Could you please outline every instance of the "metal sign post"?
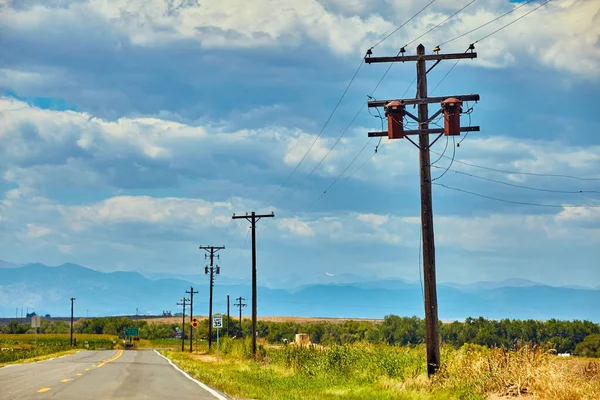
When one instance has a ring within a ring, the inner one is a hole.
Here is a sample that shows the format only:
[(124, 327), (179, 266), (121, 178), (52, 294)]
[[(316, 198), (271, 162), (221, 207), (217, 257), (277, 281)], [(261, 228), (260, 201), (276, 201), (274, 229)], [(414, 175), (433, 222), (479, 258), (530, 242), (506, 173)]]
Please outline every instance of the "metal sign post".
[(35, 356), (37, 356), (37, 337), (38, 329), (41, 325), (41, 317), (39, 316), (33, 316), (31, 319), (31, 327), (35, 329), (35, 352)]
[(217, 329), (217, 360), (219, 360), (219, 329), (222, 328), (222, 315), (220, 314), (217, 314), (213, 315), (212, 327)]

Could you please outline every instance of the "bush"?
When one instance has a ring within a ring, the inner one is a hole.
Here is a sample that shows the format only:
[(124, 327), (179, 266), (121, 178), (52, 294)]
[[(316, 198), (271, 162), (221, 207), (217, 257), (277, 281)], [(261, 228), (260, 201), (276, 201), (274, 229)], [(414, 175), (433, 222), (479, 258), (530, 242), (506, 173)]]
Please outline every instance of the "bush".
[(587, 357), (600, 357), (600, 334), (590, 335), (585, 337), (581, 343), (577, 344), (575, 350), (575, 354), (580, 356)]

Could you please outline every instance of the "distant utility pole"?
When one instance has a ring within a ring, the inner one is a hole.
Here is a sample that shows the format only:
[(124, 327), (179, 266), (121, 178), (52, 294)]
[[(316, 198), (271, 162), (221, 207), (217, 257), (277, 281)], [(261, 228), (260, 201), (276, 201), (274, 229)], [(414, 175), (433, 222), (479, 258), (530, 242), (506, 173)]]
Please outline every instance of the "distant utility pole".
[[(479, 100), (479, 95), (468, 95), (437, 97), (427, 98), (427, 73), (443, 60), (477, 58), (473, 44), (469, 48), (470, 52), (451, 54), (439, 54), (439, 45), (434, 50), (435, 54), (426, 55), (424, 46), (419, 44), (416, 56), (404, 56), (405, 48), (400, 49), (400, 56), (392, 57), (371, 57), (372, 51), (368, 51), (364, 59), (366, 63), (400, 62), (417, 61), (417, 98), (367, 102), (369, 107), (384, 107), (388, 122), (388, 132), (369, 132), (368, 137), (388, 136), (389, 139), (400, 139), (405, 138), (418, 148), (420, 153), (421, 209), (423, 253), (425, 317), (426, 329), (427, 368), (429, 377), (438, 370), (440, 363), (435, 255), (432, 202), (430, 152), (431, 146), (442, 136), (457, 136), (462, 132), (479, 131), (479, 127), (460, 127), (461, 105), (463, 101)], [(444, 120), (444, 129), (429, 129), (429, 123), (442, 113)], [(419, 125), (419, 130), (404, 130), (404, 117), (414, 119)], [(428, 111), (428, 104), (441, 103), (441, 108), (430, 117)], [(418, 105), (418, 118), (406, 110), (405, 105)], [(409, 135), (419, 135), (418, 144), (411, 140)], [(431, 143), (428, 134), (440, 134)], [(437, 61), (427, 70), (426, 61)]]
[(246, 307), (248, 305), (244, 303), (241, 302), (246, 299), (240, 297), (236, 299), (239, 302), (234, 304), (235, 306), (239, 307), (239, 322), (241, 335), (243, 336), (242, 325), (242, 307)]
[(194, 291), (192, 286), (189, 291), (184, 292), (190, 294), (190, 353), (193, 352), (193, 328), (192, 324), (193, 314), (193, 297), (195, 293), (198, 293), (198, 291)]
[(215, 254), (217, 258), (220, 256), (216, 254), (218, 251), (226, 248), (223, 246), (199, 246), (200, 249), (204, 250), (209, 254), (205, 254), (205, 259), (208, 258), (210, 259), (210, 266), (205, 266), (205, 274), (210, 274), (210, 283), (209, 306), (209, 318), (208, 347), (210, 351), (212, 344), (212, 320), (213, 298), (214, 274), (220, 274), (220, 267), (218, 266), (214, 267), (214, 260)]
[(227, 328), (226, 333), (227, 331), (227, 336), (229, 337), (230, 313), (230, 297), (231, 296), (227, 295)]
[(175, 303), (182, 306), (182, 320), (181, 339), (182, 339), (181, 346), (181, 351), (183, 352), (184, 351), (184, 347), (185, 325), (185, 306), (189, 304), (190, 300), (184, 297), (184, 298), (180, 299), (181, 303)]
[(252, 351), (253, 355), (256, 355), (256, 335), (257, 331), (256, 327), (257, 321), (257, 288), (256, 265), (256, 223), (262, 218), (270, 218), (274, 217), (274, 213), (262, 215), (258, 215), (254, 212), (251, 212), (251, 215), (239, 216), (233, 215), (231, 219), (245, 219), (251, 223), (252, 237)]
[(73, 346), (73, 328), (74, 310), (74, 301), (77, 299), (73, 297), (71, 299), (70, 297), (71, 303), (71, 307), (70, 326), (70, 345)]

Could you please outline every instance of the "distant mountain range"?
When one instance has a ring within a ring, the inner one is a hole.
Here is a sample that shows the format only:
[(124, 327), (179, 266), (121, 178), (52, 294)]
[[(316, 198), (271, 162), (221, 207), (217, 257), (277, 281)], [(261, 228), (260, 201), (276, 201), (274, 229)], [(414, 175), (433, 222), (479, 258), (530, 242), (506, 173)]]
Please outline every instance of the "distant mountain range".
[[(35, 311), (38, 315), (67, 316), (70, 312), (70, 297), (75, 297), (75, 315), (80, 316), (130, 315), (135, 313), (160, 314), (163, 310), (175, 313), (181, 310), (176, 304), (190, 286), (199, 291), (194, 300), (195, 314), (204, 315), (208, 314), (208, 281), (204, 275), (192, 276), (190, 281), (180, 276), (173, 278), (161, 274), (148, 277), (136, 272), (100, 272), (75, 264), (65, 264), (55, 267), (39, 264), (17, 265), (0, 261), (0, 316), (8, 317), (20, 315), (21, 308)], [(483, 282), (475, 284), (438, 284), (439, 317), (443, 320), (463, 320), (467, 317), (538, 319), (587, 319), (600, 323), (600, 289), (553, 287), (525, 280), (511, 280), (500, 282)], [(380, 318), (389, 314), (408, 316), (423, 316), (423, 297), (420, 283), (411, 283), (395, 279), (364, 281), (349, 276), (343, 278), (341, 283), (313, 284), (281, 289), (259, 286), (258, 293), (259, 315), (327, 317)], [(226, 312), (226, 295), (230, 295), (231, 313), (237, 316), (237, 309), (233, 305), (236, 298), (242, 296), (249, 305), (251, 289), (249, 282), (232, 280), (225, 281), (219, 277), (214, 292), (216, 312)], [(246, 307), (243, 314), (248, 315), (250, 310)]]

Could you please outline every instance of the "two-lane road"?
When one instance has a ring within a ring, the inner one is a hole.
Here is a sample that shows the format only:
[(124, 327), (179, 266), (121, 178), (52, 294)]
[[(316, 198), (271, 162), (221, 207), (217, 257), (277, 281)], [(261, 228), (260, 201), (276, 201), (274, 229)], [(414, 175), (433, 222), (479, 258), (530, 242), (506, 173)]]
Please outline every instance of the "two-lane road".
[(71, 355), (35, 363), (12, 365), (0, 369), (0, 399), (51, 399), (70, 400), (91, 399), (95, 400), (106, 399), (189, 399), (212, 400), (226, 397), (187, 377), (175, 368), (164, 358), (152, 350), (144, 350), (138, 351), (106, 350), (104, 351), (84, 351)]

